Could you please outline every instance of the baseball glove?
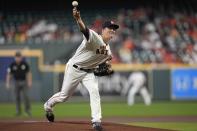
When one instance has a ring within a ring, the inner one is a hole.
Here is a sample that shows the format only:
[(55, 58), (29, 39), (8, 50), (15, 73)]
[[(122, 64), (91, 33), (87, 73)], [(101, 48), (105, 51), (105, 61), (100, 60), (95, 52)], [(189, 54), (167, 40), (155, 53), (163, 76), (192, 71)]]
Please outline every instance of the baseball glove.
[(105, 61), (104, 63), (100, 64), (99, 67), (94, 70), (94, 75), (97, 76), (101, 77), (102, 76), (108, 76), (114, 73), (115, 72), (111, 69), (111, 65), (106, 63)]

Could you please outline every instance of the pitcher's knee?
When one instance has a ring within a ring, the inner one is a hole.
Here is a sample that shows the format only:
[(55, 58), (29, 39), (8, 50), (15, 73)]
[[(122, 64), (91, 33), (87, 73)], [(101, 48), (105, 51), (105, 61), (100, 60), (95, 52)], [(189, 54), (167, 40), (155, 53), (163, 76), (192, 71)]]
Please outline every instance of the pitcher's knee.
[(92, 94), (99, 95), (99, 90), (97, 89), (93, 89), (88, 93)]
[(90, 92), (90, 94), (89, 94), (91, 99), (93, 99), (99, 101), (100, 101), (100, 97), (99, 92), (93, 91), (94, 92)]

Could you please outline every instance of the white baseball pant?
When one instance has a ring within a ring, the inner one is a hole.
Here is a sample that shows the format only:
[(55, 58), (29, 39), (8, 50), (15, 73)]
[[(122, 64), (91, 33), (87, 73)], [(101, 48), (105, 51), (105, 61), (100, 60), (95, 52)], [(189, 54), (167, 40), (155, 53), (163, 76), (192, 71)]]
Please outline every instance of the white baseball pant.
[(151, 103), (151, 97), (146, 87), (144, 86), (145, 80), (144, 74), (140, 73), (136, 72), (138, 73), (133, 73), (132, 76), (132, 80), (131, 78), (133, 85), (130, 89), (128, 95), (127, 101), (130, 106), (134, 104), (135, 98), (134, 100), (135, 95), (139, 92), (142, 97), (143, 97), (144, 101), (144, 102), (146, 105), (150, 105)]
[(144, 102), (146, 105), (150, 105), (151, 103), (151, 98), (146, 87), (144, 86), (132, 86), (130, 90), (129, 91), (128, 96), (127, 100), (128, 98), (127, 102), (128, 100), (128, 105), (130, 105), (130, 106), (134, 104), (135, 99), (135, 95), (139, 92), (142, 97), (143, 97), (144, 101)]
[(67, 101), (70, 96), (72, 96), (73, 93), (75, 89), (78, 85), (80, 83), (84, 85), (84, 87), (86, 87), (89, 93), (90, 97), (90, 104), (91, 110), (92, 122), (101, 122), (101, 111), (100, 98), (98, 86), (98, 80), (96, 76), (92, 73), (88, 73), (77, 69), (73, 67), (73, 65), (68, 63), (65, 70), (63, 83), (61, 91), (53, 95), (47, 102), (48, 106), (52, 108), (53, 106), (54, 108), (55, 104)]

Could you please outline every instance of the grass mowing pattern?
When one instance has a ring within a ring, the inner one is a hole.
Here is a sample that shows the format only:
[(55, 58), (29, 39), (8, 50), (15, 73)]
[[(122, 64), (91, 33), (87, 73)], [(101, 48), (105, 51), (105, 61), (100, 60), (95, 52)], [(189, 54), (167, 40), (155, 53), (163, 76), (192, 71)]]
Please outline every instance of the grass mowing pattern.
[[(143, 104), (136, 104), (133, 106), (128, 106), (124, 103), (102, 103), (102, 111), (103, 117), (111, 117), (116, 116), (127, 117), (150, 116), (190, 116), (197, 115), (197, 106), (196, 102), (155, 102), (150, 106), (146, 106)], [(54, 110), (54, 114), (55, 113), (57, 117), (90, 117), (90, 108), (89, 103), (85, 102), (87, 103), (65, 103), (57, 104)], [(14, 117), (15, 109), (15, 105), (13, 104), (2, 104), (1, 102), (0, 107), (0, 118), (10, 118)], [(42, 118), (45, 113), (43, 109), (43, 103), (35, 103), (33, 104), (32, 105), (32, 113), (33, 117), (38, 118)]]
[[(104, 117), (119, 117), (117, 116), (124, 117), (139, 117), (160, 116), (197, 116), (197, 104), (194, 100), (194, 102), (155, 102), (150, 106), (146, 106), (143, 104), (134, 104), (136, 105), (130, 107), (128, 106), (124, 103), (102, 103), (103, 118)], [(87, 103), (63, 103), (56, 105), (54, 112), (56, 116), (56, 117), (60, 118), (69, 117), (90, 117), (90, 108), (89, 103), (85, 102)], [(190, 123), (184, 122), (133, 122), (128, 124), (131, 124), (129, 125), (141, 126), (159, 128), (186, 131), (196, 131), (197, 129), (197, 123), (195, 122)], [(14, 116), (15, 112), (15, 104), (12, 104), (0, 103), (0, 119), (8, 119), (17, 118)], [(32, 106), (32, 112), (33, 118), (44, 118), (45, 113), (43, 109), (43, 103), (33, 103)], [(25, 118), (24, 114), (23, 116), (19, 117), (22, 119)]]

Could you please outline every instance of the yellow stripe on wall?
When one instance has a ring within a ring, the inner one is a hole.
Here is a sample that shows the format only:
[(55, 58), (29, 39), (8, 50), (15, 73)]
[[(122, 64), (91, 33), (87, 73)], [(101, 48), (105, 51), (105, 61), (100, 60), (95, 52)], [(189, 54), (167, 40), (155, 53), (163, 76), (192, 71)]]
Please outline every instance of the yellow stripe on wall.
[[(144, 70), (161, 69), (166, 69), (183, 68), (197, 68), (197, 64), (162, 64), (112, 64), (112, 68), (116, 71), (125, 71), (140, 70)], [(64, 72), (65, 66), (67, 66), (63, 64), (53, 65), (48, 65), (44, 64), (44, 55), (42, 50), (38, 49), (30, 49), (32, 50), (26, 49), (22, 49), (21, 52), (24, 57), (37, 57), (38, 59), (38, 67), (41, 72)], [(0, 57), (14, 57), (17, 50), (12, 49), (7, 50), (7, 49), (5, 50), (0, 50)]]

